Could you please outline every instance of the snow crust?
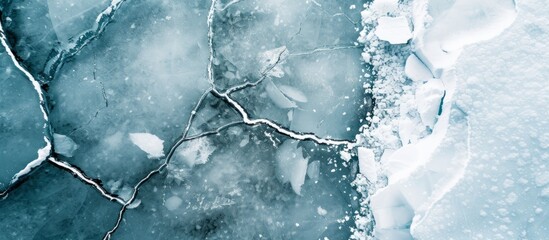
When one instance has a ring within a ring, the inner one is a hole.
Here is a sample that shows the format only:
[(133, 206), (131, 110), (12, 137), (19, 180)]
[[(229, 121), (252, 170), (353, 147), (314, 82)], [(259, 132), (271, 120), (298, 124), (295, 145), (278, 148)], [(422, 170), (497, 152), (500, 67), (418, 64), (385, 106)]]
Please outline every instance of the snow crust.
[[(470, 104), (477, 99), (485, 99), (482, 93), (472, 94), (465, 94), (471, 87), (464, 87), (464, 82), (468, 75), (478, 75), (491, 67), (472, 67), (479, 58), (473, 58), (470, 62), (471, 66), (464, 67), (462, 76), (454, 70), (456, 62), (460, 64), (459, 56), (465, 46), (494, 39), (512, 24), (518, 14), (513, 1), (477, 1), (467, 0), (450, 3), (437, 0), (430, 1), (415, 1), (412, 6), (414, 31), (411, 45), (414, 52), (406, 59), (404, 74), (414, 82), (412, 86), (415, 92), (413, 97), (401, 95), (399, 123), (399, 137), (402, 145), (394, 150), (389, 149), (381, 155), (381, 168), (388, 176), (388, 185), (376, 191), (370, 199), (370, 204), (376, 223), (374, 232), (377, 239), (447, 239), (467, 233), (480, 234), (471, 239), (493, 236), (497, 239), (506, 239), (497, 235), (489, 235), (484, 232), (482, 219), (471, 213), (468, 216), (478, 223), (469, 225), (467, 218), (457, 218), (464, 221), (456, 224), (454, 218), (471, 205), (483, 207), (481, 202), (486, 202), (453, 189), (460, 186), (472, 194), (479, 194), (479, 190), (474, 186), (482, 186), (482, 181), (468, 180), (478, 178), (483, 172), (471, 170), (483, 168), (488, 163), (479, 163), (477, 152), (490, 155), (494, 150), (489, 148), (489, 137), (473, 144), (475, 134), (496, 125), (502, 125), (502, 129), (511, 129), (517, 126), (502, 124), (509, 116), (491, 117), (499, 115), (492, 110), (478, 113), (455, 103), (466, 99)], [(508, 203), (515, 203), (519, 195), (515, 192), (502, 192), (500, 196), (492, 199), (502, 199)], [(494, 203), (484, 203), (485, 208), (491, 209), (501, 216), (509, 216), (510, 209), (491, 207)], [(504, 171), (493, 175), (494, 183), (505, 182), (507, 178)], [(506, 223), (504, 229), (514, 228), (511, 235), (508, 231), (507, 238), (514, 238), (520, 231)], [(505, 95), (501, 92), (494, 92), (492, 103), (504, 102), (498, 95)], [(483, 79), (493, 86), (498, 85), (497, 81), (484, 74)], [(513, 48), (509, 46), (493, 52), (491, 56), (499, 56), (503, 50)], [(503, 169), (512, 170), (517, 166), (507, 165)], [(507, 72), (506, 67), (495, 71)], [(503, 226), (496, 223), (493, 230)], [(445, 213), (449, 208), (456, 212)], [(512, 181), (507, 181), (507, 185), (513, 185)], [(478, 199), (470, 203), (469, 198)], [(508, 43), (517, 41), (509, 38)], [(543, 189), (538, 195), (543, 196)]]
[[(429, 27), (423, 32), (417, 32), (414, 41), (416, 48), (416, 53), (430, 69), (436, 77), (441, 77), (443, 70), (453, 66), (460, 54), (463, 47), (475, 43), (491, 39), (503, 32), (515, 20), (516, 14), (513, 0), (489, 0), (485, 1), (469, 0), (457, 1), (447, 9), (439, 9), (440, 13), (429, 12), (429, 14), (438, 16), (431, 22)], [(419, 1), (419, 4), (430, 4), (433, 2), (440, 2), (444, 0), (432, 0), (430, 1)]]
[(399, 16), (401, 17), (380, 17), (378, 20), (378, 25), (376, 29), (375, 34), (382, 40), (390, 42), (392, 44), (403, 44), (407, 42), (412, 36), (409, 25), (408, 26), (408, 21), (405, 17)]
[(160, 158), (164, 156), (163, 147), (163, 142), (165, 142), (155, 135), (148, 133), (130, 133), (129, 136), (132, 143), (148, 154), (148, 158), (153, 159)]
[(407, 59), (405, 65), (405, 72), (406, 76), (412, 80), (417, 82), (426, 81), (433, 78), (432, 74), (425, 64), (414, 54), (411, 54)]
[(377, 181), (377, 177), (378, 177), (376, 164), (375, 159), (375, 153), (370, 149), (365, 148), (363, 147), (359, 147), (357, 151), (358, 151), (359, 167), (360, 172), (366, 176), (371, 182), (373, 182)]

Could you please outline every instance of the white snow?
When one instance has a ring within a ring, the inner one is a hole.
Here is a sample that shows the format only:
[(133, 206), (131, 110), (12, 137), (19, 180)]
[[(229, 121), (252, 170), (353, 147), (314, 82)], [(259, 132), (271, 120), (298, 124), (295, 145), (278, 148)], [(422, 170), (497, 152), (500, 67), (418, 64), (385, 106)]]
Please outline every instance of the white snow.
[(160, 158), (164, 156), (163, 147), (163, 142), (165, 142), (155, 135), (148, 133), (130, 133), (129, 136), (132, 143), (148, 154), (148, 158), (153, 159)]
[(375, 0), (371, 5), (371, 9), (379, 13), (384, 14), (390, 13), (394, 11), (398, 8), (398, 0)]
[(14, 183), (18, 181), (20, 177), (24, 176), (29, 173), (30, 173), (32, 169), (37, 167), (45, 161), (50, 154), (51, 152), (51, 144), (48, 138), (44, 137), (44, 140), (46, 144), (47, 145), (37, 151), (37, 158), (33, 160), (26, 165), (24, 169), (20, 170), (19, 172), (15, 174), (11, 182), (12, 183)]
[(439, 111), (441, 102), (445, 93), (444, 87), (442, 81), (438, 79), (432, 79), (421, 85), (420, 85), (416, 91), (415, 98), (417, 105), (417, 109), (420, 115), (422, 121), (424, 125), (430, 127), (428, 128), (433, 128), (434, 125), (438, 116)]
[(57, 154), (58, 154), (62, 155), (66, 157), (71, 157), (75, 154), (74, 153), (78, 148), (78, 146), (70, 137), (63, 135), (55, 133), (53, 134), (54, 150)]
[(327, 210), (319, 206), (318, 208), (317, 206), (317, 214), (321, 216), (323, 216), (327, 214)]
[(362, 147), (359, 147), (357, 151), (358, 153), (359, 167), (360, 173), (364, 174), (368, 180), (372, 182), (376, 182), (378, 177), (377, 172), (377, 168), (375, 158), (375, 153), (370, 149)]
[(279, 148), (276, 153), (277, 167), (278, 177), (283, 183), (290, 182), (292, 188), (296, 194), (301, 195), (301, 187), (304, 183), (308, 168), (308, 159), (303, 157), (302, 148), (296, 145), (300, 142), (293, 140), (286, 140)]
[(402, 44), (406, 43), (412, 36), (409, 25), (408, 24), (408, 20), (404, 17), (380, 17), (378, 20), (378, 25), (376, 28), (375, 34), (382, 40), (387, 41), (392, 44)]
[[(549, 176), (546, 164), (548, 157), (544, 139), (549, 116), (542, 110), (549, 102), (546, 80), (547, 71), (543, 64), (549, 60), (546, 40), (548, 36), (546, 5), (543, 1), (518, 2), (518, 17), (513, 1), (482, 1), (464, 0), (453, 3), (434, 0), (415, 2), (415, 36), (412, 44), (418, 59), (413, 55), (407, 59), (405, 74), (414, 81), (415, 97), (401, 105), (399, 133), (404, 146), (382, 157), (382, 167), (387, 174), (389, 184), (371, 196), (371, 206), (376, 222), (375, 234), (377, 239), (449, 239), (459, 237), (470, 239), (543, 239), (548, 234), (547, 199), (549, 192)], [(432, 130), (418, 135), (418, 124), (428, 127)], [(444, 94), (444, 103), (440, 109), (441, 98)], [(425, 14), (427, 8), (433, 19)], [(424, 7), (432, 2), (435, 7)], [(431, 73), (425, 71), (427, 65)]]
[(483, 1), (471, 0), (456, 1), (449, 9), (442, 9), (443, 13), (435, 13), (438, 17), (434, 19), (429, 28), (414, 41), (417, 48), (416, 53), (431, 70), (435, 77), (440, 77), (443, 70), (452, 67), (460, 54), (462, 48), (467, 45), (481, 41), (485, 41), (498, 35), (510, 25), (516, 17), (516, 13), (513, 0), (487, 0)]
[(425, 64), (424, 65), (418, 57), (414, 54), (411, 54), (407, 59), (405, 65), (405, 72), (406, 76), (412, 80), (417, 82), (426, 81), (433, 78), (432, 74)]
[(181, 198), (177, 196), (172, 196), (165, 200), (164, 206), (168, 209), (168, 210), (173, 211), (180, 207), (182, 203), (183, 202)]

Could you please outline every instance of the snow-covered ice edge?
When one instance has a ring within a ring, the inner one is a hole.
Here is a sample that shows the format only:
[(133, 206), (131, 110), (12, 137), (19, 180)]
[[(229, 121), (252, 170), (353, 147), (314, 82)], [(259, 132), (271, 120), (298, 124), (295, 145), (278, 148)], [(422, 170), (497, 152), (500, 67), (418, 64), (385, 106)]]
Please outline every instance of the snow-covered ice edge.
[[(413, 38), (410, 43), (412, 52), (406, 61), (405, 71), (407, 79), (412, 80), (412, 91), (402, 91), (400, 100), (394, 101), (399, 104), (400, 112), (391, 116), (376, 116), (375, 110), (372, 119), (377, 117), (394, 118), (399, 123), (396, 132), (400, 145), (395, 147), (385, 142), (392, 142), (385, 138), (394, 138), (390, 133), (385, 136), (374, 133), (378, 140), (377, 144), (367, 144), (357, 151), (362, 174), (357, 177), (358, 184), (369, 184), (361, 179), (365, 177), (376, 187), (370, 187), (368, 203), (375, 220), (374, 234), (377, 239), (411, 239), (415, 227), (420, 224), (432, 206), (444, 196), (462, 177), (469, 159), (469, 143), (470, 125), (467, 114), (454, 105), (453, 98), (458, 80), (452, 70), (463, 48), (468, 45), (492, 39), (501, 33), (512, 24), (516, 16), (516, 2), (491, 0), (485, 1), (465, 0), (450, 4), (440, 0), (422, 0), (400, 4), (395, 0), (376, 0), (367, 6), (362, 18), (372, 18), (372, 11), (377, 18), (397, 17), (401, 18), (408, 13), (413, 27)], [(403, 43), (402, 39), (394, 39), (392, 35), (382, 34), (376, 39), (393, 43)], [(374, 131), (383, 128), (395, 128), (394, 121), (386, 121), (374, 126)], [(377, 172), (369, 167), (363, 171), (367, 161), (371, 166), (373, 157), (379, 162)], [(387, 177), (387, 181), (378, 180), (376, 172), (382, 173)], [(371, 53), (365, 50), (364, 58), (367, 63), (372, 58)], [(402, 73), (401, 67), (396, 65), (394, 73)], [(402, 27), (400, 22), (391, 32)], [(371, 29), (371, 32), (379, 33), (379, 29)], [(365, 138), (373, 133), (364, 133)], [(388, 26), (378, 24), (377, 28)], [(372, 131), (369, 127), (364, 131)]]

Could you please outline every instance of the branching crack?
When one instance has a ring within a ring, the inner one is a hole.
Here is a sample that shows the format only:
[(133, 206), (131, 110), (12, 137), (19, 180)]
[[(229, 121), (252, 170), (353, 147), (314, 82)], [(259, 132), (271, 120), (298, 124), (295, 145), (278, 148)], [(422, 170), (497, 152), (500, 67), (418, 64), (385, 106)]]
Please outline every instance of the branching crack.
[(126, 0), (111, 0), (110, 5), (98, 15), (92, 28), (83, 32), (79, 35), (71, 38), (69, 44), (59, 47), (55, 52), (46, 62), (43, 72), (46, 79), (44, 83), (54, 78), (56, 74), (67, 60), (73, 57), (81, 51), (86, 46), (95, 39), (102, 34), (110, 22), (112, 22), (114, 15)]
[(336, 145), (334, 146), (344, 145), (348, 146), (354, 144), (354, 142), (346, 140), (339, 140), (328, 138), (323, 138), (319, 137), (312, 133), (304, 133), (293, 131), (281, 126), (275, 122), (270, 120), (261, 118), (257, 119), (251, 119), (246, 111), (238, 102), (231, 98), (229, 94), (225, 93), (221, 93), (216, 90), (212, 90), (212, 94), (217, 97), (224, 100), (238, 112), (241, 116), (244, 123), (248, 125), (265, 125), (273, 129), (279, 133), (286, 136), (296, 140), (310, 140), (316, 143), (324, 145)]
[[(154, 176), (162, 171), (170, 162), (177, 148), (183, 143), (190, 140), (198, 138), (198, 137), (187, 138), (187, 136), (193, 121), (200, 107), (207, 96), (212, 89), (208, 89), (208, 90), (204, 92), (195, 106), (191, 112), (185, 128), (183, 132), (176, 142), (172, 145), (162, 164), (158, 167), (150, 172), (143, 178), (134, 186), (133, 192), (129, 200), (124, 203), (119, 213), (117, 221), (114, 227), (106, 233), (103, 239), (106, 240), (110, 239), (112, 235), (119, 227), (123, 217), (130, 204), (132, 204), (136, 197), (141, 186), (148, 181)], [(227, 125), (220, 127), (216, 133), (228, 127)], [(235, 124), (232, 122), (231, 126)]]
[[(212, 0), (207, 19), (208, 29), (209, 62), (207, 68), (207, 78), (211, 87), (202, 94), (190, 115), (185, 128), (179, 138), (171, 147), (162, 164), (155, 169), (151, 171), (134, 186), (131, 197), (126, 201), (106, 190), (98, 180), (89, 177), (79, 168), (68, 163), (51, 157), (51, 149), (48, 149), (48, 153), (41, 162), (46, 160), (57, 167), (72, 174), (83, 182), (93, 187), (104, 197), (110, 201), (114, 201), (122, 205), (115, 226), (104, 235), (104, 240), (110, 239), (112, 235), (119, 227), (126, 211), (136, 198), (141, 186), (168, 166), (178, 147), (185, 142), (204, 137), (218, 134), (222, 131), (236, 125), (243, 124), (251, 126), (264, 125), (269, 127), (281, 134), (296, 140), (307, 141), (312, 141), (318, 144), (353, 147), (355, 142), (347, 140), (340, 140), (329, 138), (321, 138), (312, 133), (302, 133), (288, 129), (269, 119), (252, 119), (244, 107), (231, 97), (231, 94), (244, 89), (256, 86), (269, 77), (269, 72), (284, 60), (283, 55), (287, 50), (281, 51), (275, 63), (265, 69), (257, 81), (244, 83), (230, 88), (222, 92), (217, 90), (214, 81), (214, 64), (215, 56), (213, 23), (217, 0)], [(112, 0), (110, 6), (101, 13), (97, 18), (93, 28), (72, 39), (70, 44), (57, 52), (57, 54), (49, 59), (43, 72), (51, 80), (67, 59), (73, 57), (84, 47), (99, 36), (111, 21), (115, 13), (126, 0)], [(225, 101), (241, 116), (242, 120), (226, 124), (214, 130), (203, 132), (192, 136), (188, 136), (192, 123), (208, 94), (212, 95)], [(39, 96), (41, 109), (46, 123), (44, 126), (47, 134), (46, 142), (51, 138), (51, 128), (49, 124), (47, 103), (44, 97), (44, 92), (40, 84), (17, 60), (9, 47), (0, 22), (0, 37), (3, 45), (15, 64), (27, 77), (33, 85)], [(319, 48), (304, 52), (291, 54), (289, 56), (298, 56), (312, 54), (320, 52), (360, 47), (358, 46), (332, 46)], [(109, 106), (103, 83), (100, 82), (105, 103), (105, 107)], [(242, 0), (234, 0), (223, 6), (222, 11)]]

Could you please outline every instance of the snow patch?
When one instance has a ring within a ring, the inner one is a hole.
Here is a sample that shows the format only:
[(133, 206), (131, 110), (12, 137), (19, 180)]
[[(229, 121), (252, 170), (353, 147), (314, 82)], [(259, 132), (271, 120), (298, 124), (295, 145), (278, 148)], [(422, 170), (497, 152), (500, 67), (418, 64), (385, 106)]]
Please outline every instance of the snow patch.
[(50, 154), (51, 152), (51, 144), (48, 138), (44, 137), (44, 141), (46, 142), (46, 146), (40, 149), (38, 149), (37, 154), (38, 152), (38, 157), (34, 160), (27, 164), (24, 169), (15, 174), (11, 182), (11, 184), (12, 184), (18, 181), (20, 177), (22, 177), (26, 175), (32, 171), (32, 169), (37, 167), (41, 165), (41, 163), (45, 161)]
[(377, 173), (377, 169), (375, 159), (375, 153), (370, 149), (362, 147), (359, 147), (357, 151), (358, 151), (359, 168), (360, 172), (361, 173), (365, 175), (367, 179), (371, 182), (376, 182), (378, 177)]
[(430, 127), (428, 128), (433, 128), (436, 122), (441, 106), (441, 102), (445, 94), (444, 86), (441, 80), (436, 79), (432, 79), (418, 87), (417, 91), (416, 89), (415, 99), (417, 103), (417, 109), (420, 115), (422, 121), (424, 125)]
[(407, 59), (405, 65), (405, 72), (406, 76), (412, 80), (417, 82), (426, 81), (433, 78), (432, 74), (425, 64), (421, 62), (421, 61), (415, 54), (411, 54)]
[(416, 53), (421, 60), (428, 66), (435, 77), (440, 77), (444, 69), (450, 68), (454, 64), (461, 52), (461, 50), (464, 46), (494, 38), (502, 32), (513, 23), (516, 16), (516, 10), (514, 0), (488, 0), (484, 1), (470, 0), (461, 0), (456, 2), (447, 10), (434, 19), (431, 26), (426, 30), (424, 34), (418, 36), (414, 41), (417, 50)]
[(405, 44), (412, 36), (409, 25), (408, 24), (408, 20), (404, 17), (380, 17), (378, 20), (378, 25), (375, 32), (376, 36), (381, 40), (387, 41), (392, 44)]
[[(196, 165), (205, 164), (208, 160), (210, 155), (214, 152), (215, 148), (207, 138), (201, 138), (188, 142), (190, 143), (177, 152), (177, 159), (182, 161), (191, 168)], [(248, 137), (241, 141), (246, 141), (244, 145), (248, 144)], [(243, 144), (243, 142), (240, 143)]]

